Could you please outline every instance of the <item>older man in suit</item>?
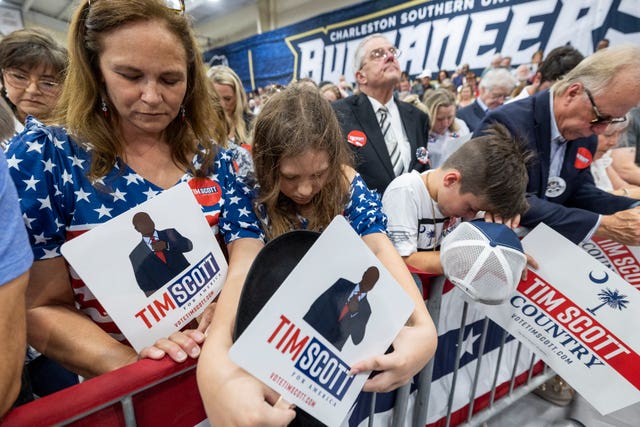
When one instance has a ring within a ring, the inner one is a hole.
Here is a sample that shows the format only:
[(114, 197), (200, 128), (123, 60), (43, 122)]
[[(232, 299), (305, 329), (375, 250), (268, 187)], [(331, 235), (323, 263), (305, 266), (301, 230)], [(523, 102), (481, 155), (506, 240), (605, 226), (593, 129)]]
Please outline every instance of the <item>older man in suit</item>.
[(357, 68), (355, 75), (361, 93), (332, 103), (334, 109), (340, 122), (343, 134), (356, 156), (356, 169), (370, 188), (383, 193), (387, 186), (396, 176), (414, 169), (420, 171), (426, 170), (427, 158), (426, 148), (429, 124), (428, 115), (410, 104), (395, 100), (393, 96), (394, 87), (400, 81), (401, 70), (397, 59), (400, 53), (383, 35), (377, 34), (364, 38), (356, 50), (354, 63)]
[(625, 121), (627, 112), (640, 102), (640, 86), (637, 82), (637, 71), (640, 67), (640, 46), (621, 46), (600, 51), (587, 58), (553, 85), (551, 89), (525, 99), (511, 103), (489, 113), (474, 136), (479, 135), (492, 122), (504, 123), (511, 131), (527, 139), (530, 148), (538, 154), (538, 159), (529, 165), (528, 201), (530, 206), (522, 217), (521, 224), (526, 227), (533, 227), (543, 222), (577, 244), (595, 235), (630, 245), (640, 245), (640, 208), (637, 200), (608, 193), (597, 188), (590, 172), (590, 166), (597, 147), (597, 135)]
[(480, 124), (488, 112), (495, 109), (504, 104), (505, 100), (513, 90), (517, 83), (515, 78), (506, 68), (495, 68), (487, 72), (482, 78), (479, 85), (479, 96), (469, 105), (461, 109), (457, 112), (456, 117), (464, 121), (467, 125), (472, 133)]

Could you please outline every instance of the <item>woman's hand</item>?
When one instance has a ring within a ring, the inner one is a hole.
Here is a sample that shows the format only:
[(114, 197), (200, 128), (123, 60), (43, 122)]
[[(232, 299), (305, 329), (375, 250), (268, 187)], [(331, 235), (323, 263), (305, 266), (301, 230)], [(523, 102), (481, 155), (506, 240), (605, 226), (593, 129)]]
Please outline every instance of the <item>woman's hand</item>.
[(205, 308), (204, 312), (198, 317), (199, 322), (197, 329), (188, 329), (174, 333), (168, 338), (164, 338), (157, 341), (154, 345), (144, 348), (139, 355), (139, 359), (148, 358), (156, 360), (162, 359), (166, 355), (176, 362), (184, 362), (189, 357), (196, 359), (200, 355), (201, 347), (206, 337), (206, 333), (215, 312), (216, 302), (214, 302)]
[(201, 350), (200, 345), (205, 341), (205, 334), (197, 329), (188, 329), (183, 331), (178, 331), (174, 333), (169, 337), (160, 339), (153, 345), (145, 348), (139, 354), (139, 359), (148, 358), (156, 360), (162, 359), (166, 355), (176, 362), (185, 362), (189, 356), (194, 359), (200, 355)]

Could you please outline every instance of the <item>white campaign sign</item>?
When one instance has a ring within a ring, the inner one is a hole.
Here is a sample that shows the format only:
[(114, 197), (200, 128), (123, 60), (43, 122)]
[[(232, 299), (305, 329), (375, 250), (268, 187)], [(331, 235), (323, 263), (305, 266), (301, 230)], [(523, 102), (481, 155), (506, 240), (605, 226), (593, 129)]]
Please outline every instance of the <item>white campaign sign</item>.
[[(202, 312), (207, 305), (219, 294), (227, 274), (227, 262), (188, 184), (184, 183), (167, 190), (152, 199), (65, 243), (60, 250), (72, 268), (71, 274), (79, 276), (85, 283), (137, 352), (187, 325), (189, 321)], [(148, 222), (144, 218), (151, 220), (150, 227), (155, 230), (153, 239), (144, 238), (141, 231)], [(152, 240), (162, 245), (162, 250), (151, 250)], [(136, 221), (134, 217), (143, 219)]]
[(535, 352), (600, 412), (606, 414), (640, 401), (640, 339), (635, 326), (640, 324), (640, 293), (606, 266), (544, 224), (540, 224), (522, 240), (524, 250), (536, 260), (540, 267), (535, 271), (530, 270), (526, 281), (521, 281), (510, 300), (498, 306), (486, 307), (487, 315)]
[[(384, 353), (413, 311), (414, 303), (373, 254), (342, 216), (337, 216), (325, 230), (231, 348), (230, 355), (232, 360), (282, 395), (284, 399), (307, 412), (327, 425), (341, 425), (368, 377), (368, 372), (351, 377), (348, 373), (352, 364), (363, 359)], [(365, 281), (363, 272), (375, 267), (379, 272), (379, 279), (360, 301), (357, 311), (344, 309), (356, 286)], [(333, 328), (322, 328), (329, 325)]]
[(636, 246), (627, 246), (609, 239), (599, 238), (595, 238), (581, 244), (582, 249), (606, 266), (617, 273), (624, 280), (638, 290), (640, 290), (640, 247)]

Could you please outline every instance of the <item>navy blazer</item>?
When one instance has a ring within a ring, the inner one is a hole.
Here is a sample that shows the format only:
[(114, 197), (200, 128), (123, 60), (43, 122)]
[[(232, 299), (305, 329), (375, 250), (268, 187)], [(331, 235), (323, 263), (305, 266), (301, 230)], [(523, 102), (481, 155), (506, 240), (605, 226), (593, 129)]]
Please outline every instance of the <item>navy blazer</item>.
[(478, 128), (486, 115), (486, 114), (482, 107), (478, 103), (477, 98), (474, 102), (469, 105), (458, 110), (456, 114), (456, 117), (462, 120), (466, 123), (468, 127), (471, 132)]
[(158, 230), (158, 240), (167, 242), (168, 248), (162, 251), (165, 255), (166, 263), (162, 261), (158, 257), (142, 239), (129, 255), (138, 285), (143, 292), (151, 292), (158, 289), (189, 266), (189, 263), (183, 253), (192, 250), (193, 246), (191, 241), (182, 235), (174, 229), (168, 229), (164, 230)]
[(347, 303), (349, 297), (357, 284), (341, 277), (317, 298), (303, 317), (305, 321), (337, 348), (341, 350), (350, 336), (355, 346), (359, 344), (364, 338), (367, 324), (372, 312), (366, 295), (359, 302), (357, 311), (353, 313), (349, 312), (339, 321), (340, 314)]
[[(395, 177), (394, 171), (376, 114), (367, 96), (363, 92), (332, 103), (342, 129), (343, 136), (347, 142), (353, 141), (353, 132), (365, 134), (365, 145), (359, 146), (349, 143), (356, 157), (356, 169), (370, 189), (375, 190), (382, 194), (388, 185)], [(410, 143), (411, 159), (409, 170), (415, 169), (421, 172), (429, 168), (425, 165), (417, 161), (416, 154), (418, 147), (427, 147), (427, 140), (429, 132), (429, 116), (410, 104), (396, 100), (405, 132)]]
[(530, 207), (521, 218), (521, 225), (531, 228), (543, 222), (576, 244), (582, 242), (597, 223), (599, 214), (608, 215), (630, 208), (636, 200), (630, 198), (613, 195), (596, 187), (589, 166), (585, 167), (585, 158), (590, 164), (597, 147), (597, 139), (595, 135), (566, 142), (567, 146), (560, 176), (566, 183), (566, 190), (556, 197), (548, 198), (545, 194), (549, 177), (551, 140), (550, 99), (549, 91), (547, 90), (534, 96), (513, 102), (489, 112), (479, 129), (475, 130), (474, 137), (478, 136), (490, 123), (497, 122), (504, 124), (514, 135), (518, 135), (528, 140), (528, 147), (537, 154), (536, 159), (528, 165), (529, 182), (527, 188), (527, 199)]

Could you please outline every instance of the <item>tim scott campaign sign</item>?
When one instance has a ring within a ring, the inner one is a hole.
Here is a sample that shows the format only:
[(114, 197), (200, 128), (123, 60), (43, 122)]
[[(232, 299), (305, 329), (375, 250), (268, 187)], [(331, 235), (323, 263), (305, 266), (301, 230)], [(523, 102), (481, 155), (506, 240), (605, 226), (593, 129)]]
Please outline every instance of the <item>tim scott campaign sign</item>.
[(632, 326), (640, 323), (640, 292), (598, 260), (545, 225), (541, 223), (522, 240), (523, 247), (539, 264), (539, 269), (529, 271), (527, 281), (521, 281), (512, 297), (501, 305), (487, 308), (488, 316), (533, 350), (555, 371), (590, 402), (603, 415), (640, 401), (640, 355), (640, 338)]

